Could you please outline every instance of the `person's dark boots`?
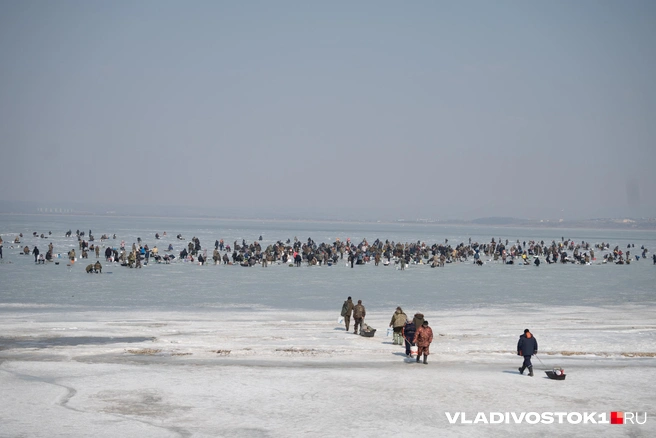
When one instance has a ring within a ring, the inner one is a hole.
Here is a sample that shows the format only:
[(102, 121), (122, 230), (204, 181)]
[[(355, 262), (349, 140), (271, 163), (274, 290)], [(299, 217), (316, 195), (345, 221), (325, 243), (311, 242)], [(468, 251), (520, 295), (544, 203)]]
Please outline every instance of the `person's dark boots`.
[(518, 369), (521, 375), (522, 373), (522, 376), (525, 369), (525, 367), (523, 366), (519, 368)]
[(531, 365), (529, 368), (528, 366), (529, 372), (529, 374), (528, 375), (532, 377), (534, 376), (533, 372), (533, 368)]
[(423, 363), (426, 364), (427, 364), (427, 355), (424, 355)]
[(420, 361), (420, 357), (422, 356), (418, 355), (417, 354), (416, 362), (419, 363)]

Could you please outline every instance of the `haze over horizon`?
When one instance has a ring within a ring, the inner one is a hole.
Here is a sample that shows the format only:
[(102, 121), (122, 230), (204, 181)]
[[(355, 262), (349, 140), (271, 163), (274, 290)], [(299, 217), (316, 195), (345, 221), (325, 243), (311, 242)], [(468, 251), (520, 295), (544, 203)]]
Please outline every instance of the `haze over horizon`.
[(67, 203), (221, 209), (247, 216), (297, 214), (304, 217), (470, 219), (495, 216), (534, 218), (656, 217), (656, 146), (656, 3), (650, 1), (500, 2), (378, 1), (334, 2), (112, 1), (0, 1), (0, 140), (3, 166), (0, 175), (0, 200), (44, 203), (44, 207)]

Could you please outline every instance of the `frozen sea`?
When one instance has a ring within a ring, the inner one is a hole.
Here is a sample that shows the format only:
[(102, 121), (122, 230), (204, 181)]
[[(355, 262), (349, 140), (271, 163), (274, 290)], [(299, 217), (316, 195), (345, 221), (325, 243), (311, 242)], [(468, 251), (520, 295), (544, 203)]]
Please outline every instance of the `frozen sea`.
[[(139, 270), (106, 263), (101, 255), (103, 274), (86, 274), (84, 259), (67, 267), (65, 253), (77, 247), (76, 230), (118, 237), (102, 243), (116, 248), (123, 239), (129, 247), (138, 239), (163, 251), (171, 243), (177, 252), (194, 236), (211, 253), (215, 240), (252, 242), (262, 236), (262, 247), (280, 240), (330, 242), (339, 239), (438, 243), (489, 242), (491, 238), (513, 241), (569, 239), (594, 243), (606, 242), (639, 256), (641, 245), (656, 251), (656, 231), (472, 227), (401, 223), (397, 224), (76, 216), (2, 215), (0, 221), (4, 257), (0, 266), (0, 382), (4, 396), (0, 403), (0, 437), (107, 436), (251, 436), (255, 437), (330, 436), (345, 433), (368, 436), (492, 436), (526, 433), (537, 436), (656, 436), (656, 397), (651, 389), (656, 367), (656, 268), (649, 257), (623, 266), (613, 264), (520, 266), (488, 262), (481, 267), (468, 263), (447, 264), (443, 269), (414, 264), (404, 271), (371, 264), (349, 268), (344, 261), (333, 266), (291, 268), (275, 264), (265, 268), (184, 263), (150, 264)], [(646, 424), (449, 424), (446, 413), (464, 412), (472, 418), (479, 412), (647, 412)], [(422, 311), (436, 333), (428, 365), (411, 363), (385, 333), (393, 311), (399, 304), (409, 316)], [(367, 309), (367, 323), (379, 330), (372, 339), (348, 334), (337, 321), (343, 300), (349, 295), (362, 300)], [(541, 348), (534, 378), (518, 375), (520, 360), (515, 354), (516, 340), (526, 326), (534, 332)], [(25, 245), (45, 251), (51, 241), (61, 264), (34, 265), (33, 257), (19, 254)], [(561, 365), (568, 375), (565, 381), (548, 380), (543, 371)], [(21, 245), (11, 243), (22, 232)], [(71, 239), (63, 236), (71, 228)]]

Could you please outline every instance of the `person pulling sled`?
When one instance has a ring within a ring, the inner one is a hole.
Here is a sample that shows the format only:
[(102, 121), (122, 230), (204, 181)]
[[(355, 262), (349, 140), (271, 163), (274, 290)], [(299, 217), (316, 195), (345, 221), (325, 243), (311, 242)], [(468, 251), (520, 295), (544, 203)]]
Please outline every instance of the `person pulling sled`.
[(520, 336), (517, 346), (517, 354), (524, 357), (524, 361), (522, 366), (518, 369), (522, 376), (524, 371), (527, 367), (529, 371), (529, 376), (534, 377), (533, 369), (531, 361), (531, 356), (538, 353), (538, 344), (536, 338), (532, 334), (529, 329), (525, 329), (524, 334)]

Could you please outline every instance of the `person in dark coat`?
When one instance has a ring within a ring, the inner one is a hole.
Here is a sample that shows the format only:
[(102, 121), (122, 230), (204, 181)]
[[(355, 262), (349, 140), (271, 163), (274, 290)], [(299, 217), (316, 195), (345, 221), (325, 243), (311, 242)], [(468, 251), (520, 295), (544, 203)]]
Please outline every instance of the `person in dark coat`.
[(408, 319), (402, 331), (402, 335), (405, 340), (405, 348), (406, 356), (410, 356), (410, 352), (411, 352), (410, 348), (413, 344), (414, 338), (416, 331), (415, 325), (412, 321)]
[(345, 302), (344, 301), (343, 306), (341, 311), (341, 315), (344, 319), (346, 330), (347, 331), (349, 331), (350, 323), (350, 319), (353, 312), (354, 305), (352, 301), (352, 298), (349, 296)]
[(32, 252), (34, 252), (33, 253), (35, 259), (35, 263), (37, 263), (38, 259), (37, 261), (40, 252), (38, 248), (35, 246)]
[(524, 357), (523, 365), (519, 369), (520, 374), (522, 374), (527, 367), (529, 371), (529, 376), (534, 376), (533, 371), (531, 360), (531, 355), (537, 354), (538, 350), (538, 344), (535, 338), (529, 330), (530, 329), (524, 329), (524, 334), (520, 336), (517, 346), (517, 354)]

